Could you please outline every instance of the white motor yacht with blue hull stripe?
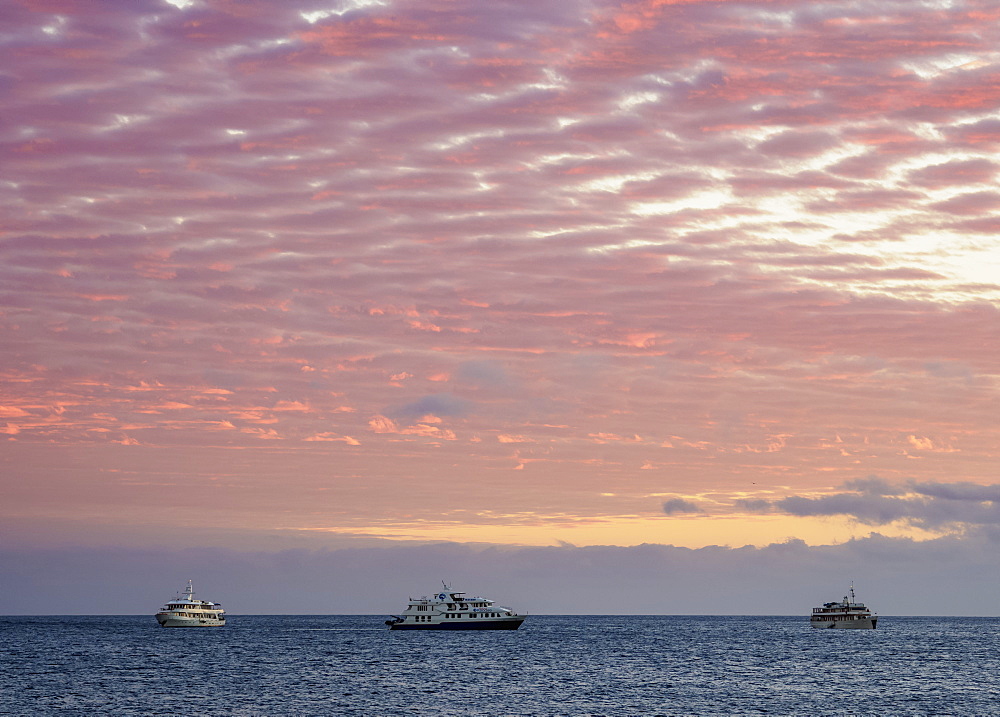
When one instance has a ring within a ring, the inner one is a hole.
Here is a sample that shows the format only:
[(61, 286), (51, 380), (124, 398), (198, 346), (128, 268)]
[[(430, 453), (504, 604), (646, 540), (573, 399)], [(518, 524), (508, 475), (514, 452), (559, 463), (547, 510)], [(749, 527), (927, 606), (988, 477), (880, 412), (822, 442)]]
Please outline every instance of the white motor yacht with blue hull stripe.
[(509, 608), (497, 606), (494, 601), (480, 597), (467, 597), (464, 592), (455, 591), (443, 582), (443, 591), (429, 597), (411, 598), (402, 614), (384, 622), (392, 630), (517, 630), (527, 616), (515, 612)]

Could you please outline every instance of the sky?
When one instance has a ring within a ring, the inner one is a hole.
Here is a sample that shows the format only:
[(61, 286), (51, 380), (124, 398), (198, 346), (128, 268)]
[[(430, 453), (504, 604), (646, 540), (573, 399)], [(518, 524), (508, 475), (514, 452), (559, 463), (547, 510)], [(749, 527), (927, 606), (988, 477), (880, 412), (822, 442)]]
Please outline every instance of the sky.
[(106, 592), (128, 596), (129, 612), (152, 611), (193, 577), (202, 595), (244, 612), (371, 613), (398, 610), (406, 596), (433, 592), (441, 579), (531, 612), (794, 614), (841, 596), (853, 580), (861, 598), (887, 613), (1000, 615), (1000, 360), (1000, 6), (993, 0), (250, 0), (138, 0), (129, 3), (11, 0), (0, 7), (0, 568), (19, 587), (0, 596), (0, 613), (107, 613)]

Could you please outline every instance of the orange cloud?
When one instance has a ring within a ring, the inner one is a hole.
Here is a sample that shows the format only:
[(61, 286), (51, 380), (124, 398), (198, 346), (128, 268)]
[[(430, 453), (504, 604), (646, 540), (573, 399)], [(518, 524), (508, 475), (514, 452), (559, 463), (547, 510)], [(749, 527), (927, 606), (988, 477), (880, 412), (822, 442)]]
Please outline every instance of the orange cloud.
[(375, 433), (398, 433), (398, 428), (394, 421), (384, 416), (378, 415), (369, 420), (368, 424)]
[(306, 403), (298, 401), (278, 401), (273, 408), (274, 411), (287, 412), (303, 412), (307, 413), (312, 411), (311, 407)]
[(359, 441), (350, 436), (327, 432), (323, 433), (319, 433), (302, 440), (309, 442), (322, 441), (330, 441), (343, 442), (355, 446), (362, 445)]
[(498, 442), (503, 443), (525, 443), (534, 442), (530, 439), (521, 435), (517, 435), (499, 434), (497, 437)]

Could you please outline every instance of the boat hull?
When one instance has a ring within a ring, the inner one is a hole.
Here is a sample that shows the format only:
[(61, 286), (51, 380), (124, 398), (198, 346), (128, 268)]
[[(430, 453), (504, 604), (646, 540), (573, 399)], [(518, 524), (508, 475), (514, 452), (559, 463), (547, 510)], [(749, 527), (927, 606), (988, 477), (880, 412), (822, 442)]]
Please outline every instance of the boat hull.
[(876, 629), (877, 622), (877, 618), (871, 618), (869, 619), (843, 620), (839, 621), (811, 621), (811, 627), (819, 629)]
[(457, 620), (437, 623), (418, 623), (412, 624), (398, 623), (389, 625), (390, 630), (517, 630), (523, 622), (523, 620), (498, 620), (494, 621), (484, 620), (466, 622)]
[(197, 618), (183, 617), (166, 614), (159, 614), (155, 616), (161, 627), (217, 627), (225, 625), (225, 619), (221, 620), (212, 618)]

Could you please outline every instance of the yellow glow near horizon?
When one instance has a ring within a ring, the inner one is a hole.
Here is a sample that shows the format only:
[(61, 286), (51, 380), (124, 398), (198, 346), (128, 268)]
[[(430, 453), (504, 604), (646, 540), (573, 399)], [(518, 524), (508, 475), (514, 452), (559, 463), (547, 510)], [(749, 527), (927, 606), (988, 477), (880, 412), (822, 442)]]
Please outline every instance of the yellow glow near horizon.
[(627, 546), (647, 543), (671, 545), (695, 549), (712, 545), (735, 547), (747, 545), (763, 546), (799, 538), (809, 545), (832, 545), (877, 533), (889, 537), (905, 537), (922, 541), (940, 536), (917, 529), (892, 525), (875, 528), (859, 524), (845, 518), (805, 518), (785, 516), (715, 517), (626, 516), (600, 520), (594, 519), (574, 523), (560, 522), (533, 525), (445, 524), (416, 523), (376, 528), (304, 528), (290, 530), (367, 536), (395, 540), (462, 542), (541, 546), (558, 544)]

